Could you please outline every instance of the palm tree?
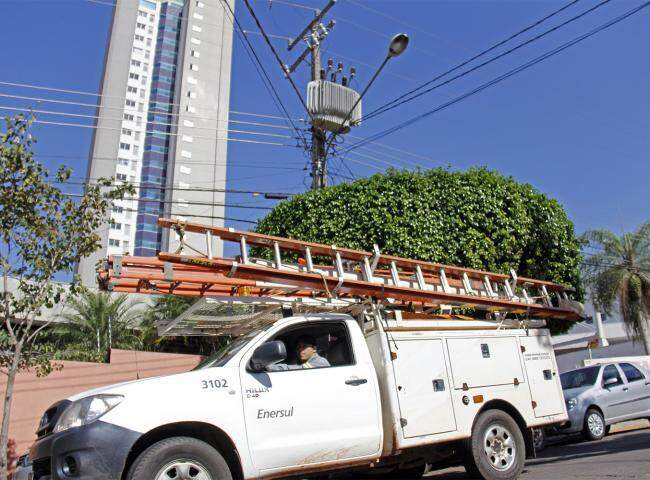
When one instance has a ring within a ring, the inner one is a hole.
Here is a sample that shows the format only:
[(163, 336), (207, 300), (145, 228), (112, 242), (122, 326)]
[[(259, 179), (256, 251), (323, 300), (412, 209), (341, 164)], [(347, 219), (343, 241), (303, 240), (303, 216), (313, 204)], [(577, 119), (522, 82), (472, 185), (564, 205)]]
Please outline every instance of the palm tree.
[(130, 302), (127, 295), (112, 295), (106, 292), (94, 292), (85, 289), (80, 295), (69, 300), (63, 313), (58, 316), (66, 322), (56, 327), (56, 332), (63, 339), (69, 342), (75, 342), (96, 349), (97, 357), (105, 357), (113, 346), (131, 348), (137, 346), (140, 342), (139, 338), (133, 333), (133, 329), (136, 325), (136, 320), (141, 314), (141, 310), (133, 308), (140, 303), (131, 301)]
[(646, 350), (646, 354), (650, 354), (650, 220), (641, 225), (636, 232), (626, 233), (619, 237), (607, 230), (594, 230), (584, 233), (584, 239), (599, 252), (585, 260), (584, 264), (586, 280), (591, 289), (595, 305), (605, 313), (611, 312), (612, 308), (617, 304), (629, 334), (636, 340), (641, 340)]

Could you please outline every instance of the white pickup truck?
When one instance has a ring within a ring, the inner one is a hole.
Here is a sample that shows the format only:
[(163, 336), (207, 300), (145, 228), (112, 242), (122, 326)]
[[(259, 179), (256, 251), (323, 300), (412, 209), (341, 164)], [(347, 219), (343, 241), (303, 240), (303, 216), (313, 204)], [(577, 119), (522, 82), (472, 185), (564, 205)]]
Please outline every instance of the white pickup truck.
[[(356, 470), (376, 475), (399, 474), (399, 478), (420, 478), (426, 465), (434, 467), (461, 464), (472, 474), (487, 479), (514, 479), (521, 473), (525, 459), (533, 454), (531, 428), (565, 422), (567, 415), (548, 331), (543, 328), (523, 328), (517, 323), (463, 320), (409, 319), (365, 316), (356, 319), (346, 314), (324, 313), (284, 317), (264, 324), (236, 338), (223, 350), (189, 373), (146, 379), (85, 392), (55, 404), (44, 413), (31, 453), (35, 480), (169, 479), (230, 480), (320, 476), (331, 472)], [(295, 353), (296, 340), (306, 334), (315, 339), (319, 354), (329, 366), (318, 368), (301, 368)], [(295, 367), (284, 371), (268, 371), (269, 366), (281, 362)]]

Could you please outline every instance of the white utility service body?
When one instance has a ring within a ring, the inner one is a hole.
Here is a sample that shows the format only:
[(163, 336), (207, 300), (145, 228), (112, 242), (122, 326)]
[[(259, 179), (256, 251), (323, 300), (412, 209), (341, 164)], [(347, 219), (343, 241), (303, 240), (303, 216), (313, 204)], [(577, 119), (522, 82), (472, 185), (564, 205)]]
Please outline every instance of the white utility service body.
[[(377, 467), (415, 452), (426, 459), (428, 451), (436, 446), (454, 445), (470, 437), (478, 415), (488, 409), (500, 409), (514, 418), (526, 439), (529, 428), (561, 423), (567, 419), (560, 381), (548, 331), (542, 328), (523, 329), (485, 321), (485, 328), (463, 327), (464, 321), (382, 320), (363, 321), (346, 314), (321, 313), (283, 318), (234, 340), (224, 358), (201, 368), (180, 374), (131, 382), (85, 392), (53, 406), (45, 415), (31, 453), (35, 468), (34, 480), (133, 478), (129, 471), (154, 443), (172, 437), (193, 437), (212, 445), (226, 461), (233, 479), (273, 478), (363, 467)], [(329, 350), (331, 367), (267, 372), (251, 371), (251, 358), (258, 347), (270, 341), (306, 329), (319, 328), (338, 343)], [(57, 432), (56, 425), (66, 409), (83, 399), (98, 395), (118, 397), (118, 402), (96, 420)], [(77, 474), (68, 475), (71, 461)]]

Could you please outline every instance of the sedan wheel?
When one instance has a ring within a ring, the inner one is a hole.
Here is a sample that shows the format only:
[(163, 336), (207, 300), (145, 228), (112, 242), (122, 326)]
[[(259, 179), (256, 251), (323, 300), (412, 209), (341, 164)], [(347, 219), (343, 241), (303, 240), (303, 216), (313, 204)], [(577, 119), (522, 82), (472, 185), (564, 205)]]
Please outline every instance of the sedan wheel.
[(602, 439), (605, 435), (605, 423), (604, 419), (602, 415), (599, 411), (594, 409), (589, 409), (585, 417), (585, 422), (583, 432), (583, 434), (587, 440), (598, 440)]

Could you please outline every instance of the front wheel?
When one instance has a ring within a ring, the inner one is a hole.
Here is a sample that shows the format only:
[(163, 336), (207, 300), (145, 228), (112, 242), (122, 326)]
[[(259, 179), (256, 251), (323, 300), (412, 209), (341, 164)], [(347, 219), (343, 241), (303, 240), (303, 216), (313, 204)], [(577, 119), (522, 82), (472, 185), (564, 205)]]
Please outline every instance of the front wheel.
[(586, 440), (593, 441), (600, 440), (606, 435), (606, 428), (603, 416), (598, 410), (592, 408), (587, 411), (584, 422), (583, 431), (583, 435)]
[(138, 456), (128, 473), (127, 480), (139, 480), (143, 479), (160, 480), (232, 480), (232, 475), (226, 462), (220, 454), (213, 447), (206, 443), (190, 437), (172, 437), (155, 443)]
[(488, 410), (480, 414), (474, 425), (471, 438), (467, 441), (466, 448), (465, 469), (470, 476), (491, 480), (511, 480), (517, 478), (523, 469), (525, 458), (525, 443), (523, 435), (518, 425), (511, 416), (500, 410)]

